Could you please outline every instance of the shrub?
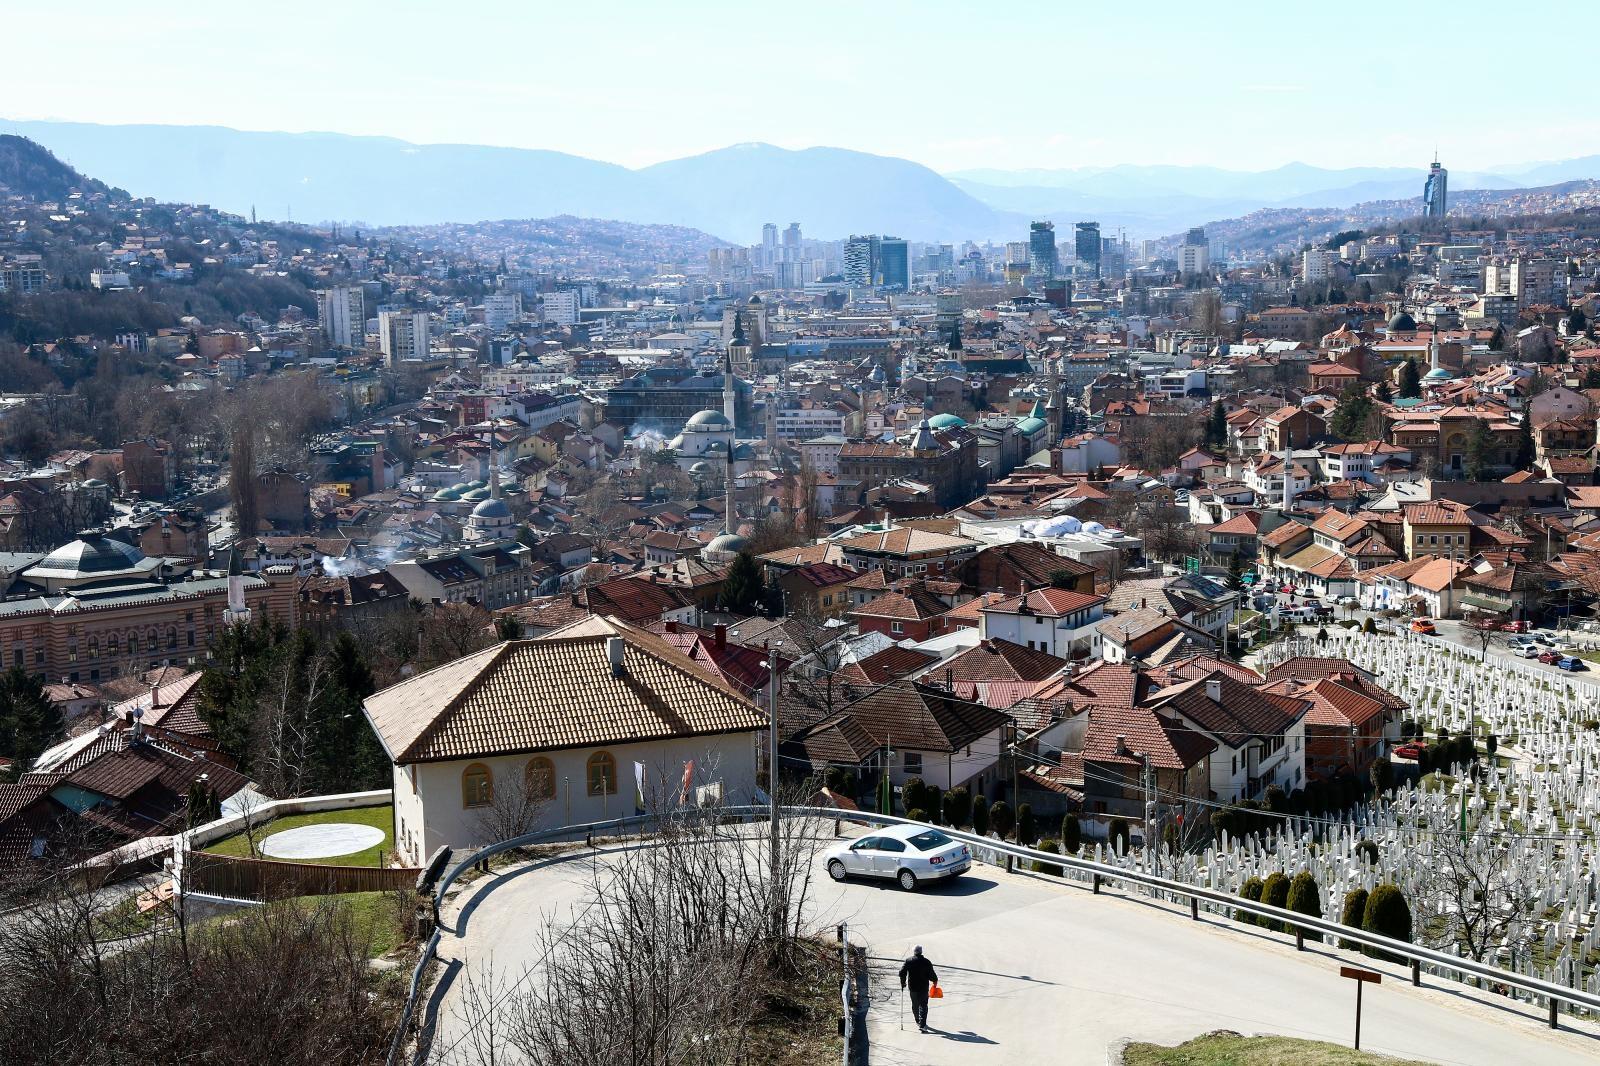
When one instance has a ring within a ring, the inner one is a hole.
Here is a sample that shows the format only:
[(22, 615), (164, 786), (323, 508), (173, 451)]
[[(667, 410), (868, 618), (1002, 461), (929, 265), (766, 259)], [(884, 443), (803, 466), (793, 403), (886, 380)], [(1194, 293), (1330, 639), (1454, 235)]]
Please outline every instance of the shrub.
[[(1242, 898), (1254, 902), (1261, 902), (1264, 887), (1264, 883), (1259, 877), (1251, 877), (1244, 882), (1239, 893)], [(1256, 915), (1240, 910), (1235, 910), (1235, 919), (1242, 923), (1252, 925), (1259, 924)]]
[(966, 788), (959, 787), (944, 793), (943, 800), (944, 823), (961, 830), (971, 824), (973, 802), (970, 794)]
[[(1369, 895), (1363, 913), (1362, 928), (1366, 931), (1409, 943), (1412, 939), (1412, 917), (1408, 904), (1399, 888), (1391, 882), (1378, 885)], [(1385, 952), (1370, 947), (1365, 949), (1365, 953), (1373, 957), (1402, 961)]]
[(924, 822), (928, 821), (927, 812), (920, 808), (913, 808), (907, 812), (906, 817), (914, 821)]
[(1492, 733), (1487, 736), (1485, 744), (1486, 751), (1489, 757), (1493, 758), (1496, 754), (1498, 747), (1498, 739), (1497, 735)]
[(924, 805), (929, 815), (928, 821), (938, 823), (942, 821), (943, 797), (943, 791), (937, 786), (929, 784), (924, 787)]
[[(1369, 894), (1365, 888), (1356, 888), (1345, 894), (1340, 920), (1343, 925), (1358, 929), (1363, 927), (1364, 914)], [(1348, 949), (1356, 949), (1360, 946), (1353, 941), (1341, 939), (1338, 946)]]
[(906, 780), (901, 790), (902, 809), (908, 812), (913, 809), (920, 809), (926, 812), (927, 806), (924, 797), (924, 784), (921, 778), (914, 776)]
[(1016, 837), (1018, 842), (1026, 846), (1032, 846), (1039, 838), (1036, 822), (1030, 804), (1022, 802), (1017, 809)]
[(1288, 797), (1283, 788), (1277, 785), (1272, 785), (1265, 790), (1264, 797), (1265, 805), (1268, 811), (1277, 814), (1287, 813), (1289, 809)]
[(1370, 840), (1363, 840), (1356, 843), (1355, 850), (1357, 856), (1363, 859), (1368, 865), (1376, 865), (1379, 860), (1379, 852), (1376, 844)]
[[(1275, 871), (1266, 878), (1260, 902), (1268, 905), (1282, 908), (1286, 907), (1291, 881), (1282, 871)], [(1276, 920), (1265, 919), (1260, 923), (1265, 927), (1277, 930), (1286, 930), (1286, 926)]]
[(1011, 834), (1016, 824), (1015, 812), (1004, 800), (995, 802), (989, 812), (989, 823), (995, 834), (1002, 840), (1006, 840)]
[(1129, 847), (1129, 841), (1130, 833), (1128, 823), (1119, 817), (1110, 822), (1108, 834), (1108, 840), (1114, 849), (1122, 853), (1126, 853)]
[[(1062, 865), (1035, 860), (1032, 864), (1033, 872), (1060, 877), (1064, 873)], [(1046, 839), (1038, 843), (1037, 850), (1052, 854), (1059, 854), (1060, 848), (1056, 841), (1051, 839)]]
[(1077, 815), (1070, 813), (1064, 817), (1061, 832), (1062, 845), (1066, 853), (1076, 855), (1082, 848), (1082, 834)]
[(1375, 792), (1386, 793), (1392, 789), (1394, 782), (1393, 765), (1387, 758), (1378, 758), (1372, 764), (1370, 771), (1370, 779)]
[(824, 778), (826, 787), (832, 792), (845, 795), (854, 796), (854, 777), (841, 767), (832, 766), (827, 769)]
[(971, 824), (973, 832), (979, 836), (987, 836), (990, 828), (989, 807), (988, 800), (980, 794), (973, 798), (971, 808)]
[[(1287, 896), (1287, 908), (1292, 911), (1318, 918), (1322, 917), (1319, 886), (1308, 871), (1302, 871), (1293, 878)], [(1308, 939), (1322, 941), (1322, 934), (1307, 930), (1304, 935)]]
[(1364, 634), (1371, 635), (1375, 635), (1377, 631), (1373, 618), (1369, 617), (1362, 622), (1361, 629)]

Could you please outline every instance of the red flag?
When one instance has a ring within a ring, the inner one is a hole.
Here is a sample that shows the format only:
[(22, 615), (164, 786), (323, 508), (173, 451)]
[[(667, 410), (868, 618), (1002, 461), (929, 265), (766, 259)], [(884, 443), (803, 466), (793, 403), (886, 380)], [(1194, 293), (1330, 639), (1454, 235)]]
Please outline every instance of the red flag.
[(689, 793), (691, 786), (694, 764), (694, 760), (689, 760), (685, 764), (681, 787), (680, 804), (687, 804)]

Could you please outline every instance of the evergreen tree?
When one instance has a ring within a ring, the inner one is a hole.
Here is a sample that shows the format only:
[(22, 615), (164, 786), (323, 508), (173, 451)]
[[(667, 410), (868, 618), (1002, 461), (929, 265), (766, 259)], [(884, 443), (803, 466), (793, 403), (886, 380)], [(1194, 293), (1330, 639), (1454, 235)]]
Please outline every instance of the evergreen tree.
[(1017, 822), (1016, 833), (1018, 842), (1027, 846), (1032, 846), (1038, 839), (1038, 834), (1035, 817), (1030, 804), (1022, 802), (1017, 809)]
[(1009, 804), (1002, 800), (996, 802), (989, 812), (989, 822), (996, 835), (1002, 840), (1006, 840), (1016, 826), (1016, 815)]
[(749, 552), (740, 552), (731, 565), (723, 586), (722, 597), (724, 607), (732, 613), (746, 615), (754, 613), (761, 596), (763, 588), (759, 566)]
[(48, 698), (42, 680), (18, 667), (12, 667), (0, 676), (0, 753), (12, 759), (11, 775), (13, 780), (31, 767), (41, 754), (64, 736), (64, 723), (60, 709)]
[(1467, 481), (1480, 482), (1487, 479), (1491, 448), (1494, 443), (1486, 419), (1475, 418), (1469, 430), (1465, 454), (1464, 473)]
[[(1408, 904), (1401, 890), (1394, 883), (1382, 883), (1372, 890), (1367, 899), (1361, 924), (1364, 930), (1408, 943), (1412, 942), (1412, 915)], [(1371, 957), (1387, 958), (1389, 954), (1374, 948), (1365, 948), (1365, 953)]]
[[(1358, 929), (1362, 928), (1365, 909), (1368, 897), (1367, 889), (1358, 887), (1345, 894), (1340, 920), (1341, 924)], [(1359, 946), (1353, 941), (1340, 939), (1339, 946), (1346, 949), (1354, 949)]]
[(1075, 814), (1069, 813), (1064, 817), (1062, 825), (1062, 845), (1066, 853), (1076, 855), (1082, 848), (1082, 836), (1081, 827)]
[[(1265, 880), (1261, 900), (1264, 904), (1286, 909), (1291, 884), (1290, 879), (1280, 871), (1274, 871)], [(1269, 928), (1284, 929), (1283, 924), (1271, 919), (1261, 922)]]
[(1421, 378), (1415, 358), (1407, 357), (1400, 370), (1398, 392), (1399, 398), (1420, 398), (1422, 394), (1421, 387)]
[(1391, 403), (1393, 399), (1393, 393), (1387, 376), (1379, 379), (1375, 391), (1375, 399), (1380, 402), (1386, 404)]
[(983, 837), (987, 836), (990, 828), (989, 805), (987, 798), (980, 793), (973, 798), (971, 809), (971, 822), (973, 833), (978, 836)]
[(1516, 453), (1514, 457), (1515, 464), (1519, 470), (1526, 470), (1531, 469), (1536, 459), (1537, 451), (1530, 413), (1524, 410), (1519, 427)]
[(1208, 445), (1217, 448), (1225, 447), (1227, 442), (1227, 414), (1222, 402), (1219, 398), (1213, 404), (1211, 409), (1207, 427), (1206, 440)]
[[(1241, 885), (1240, 896), (1245, 899), (1252, 902), (1261, 902), (1265, 883), (1258, 877), (1251, 876)], [(1260, 919), (1248, 912), (1241, 910), (1236, 910), (1234, 916), (1236, 920), (1244, 924), (1254, 925), (1259, 923)]]
[[(1295, 876), (1290, 885), (1287, 897), (1287, 908), (1292, 911), (1318, 918), (1322, 917), (1319, 888), (1315, 880), (1308, 871), (1302, 871)], [(1320, 933), (1306, 931), (1305, 938), (1320, 941), (1322, 937)]]
[(1371, 401), (1359, 384), (1350, 384), (1344, 391), (1329, 421), (1329, 427), (1334, 434), (1347, 441), (1352, 441), (1364, 438), (1366, 434), (1366, 424), (1372, 409)]

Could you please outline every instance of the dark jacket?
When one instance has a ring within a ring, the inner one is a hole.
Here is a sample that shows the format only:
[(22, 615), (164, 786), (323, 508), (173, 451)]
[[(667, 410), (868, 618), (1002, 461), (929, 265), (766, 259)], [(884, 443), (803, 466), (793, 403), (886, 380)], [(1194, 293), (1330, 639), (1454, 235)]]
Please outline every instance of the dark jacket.
[(913, 992), (926, 993), (929, 986), (938, 983), (935, 968), (925, 956), (914, 955), (905, 960), (899, 972), (901, 987), (910, 987)]

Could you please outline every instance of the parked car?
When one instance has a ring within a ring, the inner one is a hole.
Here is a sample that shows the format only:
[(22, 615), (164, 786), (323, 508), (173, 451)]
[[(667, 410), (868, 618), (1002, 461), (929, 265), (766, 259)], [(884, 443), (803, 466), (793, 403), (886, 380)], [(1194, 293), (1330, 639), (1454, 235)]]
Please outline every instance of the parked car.
[(844, 881), (849, 875), (895, 879), (903, 890), (914, 891), (920, 882), (956, 878), (971, 867), (971, 854), (968, 847), (936, 829), (914, 824), (886, 827), (851, 841), (843, 841), (824, 851), (825, 867), (833, 881)]
[(1343, 607), (1355, 607), (1359, 604), (1357, 598), (1353, 596), (1346, 595), (1337, 597), (1333, 602), (1338, 606)]
[(1415, 760), (1419, 758), (1425, 749), (1425, 745), (1418, 742), (1409, 742), (1397, 746), (1394, 750), (1395, 754), (1401, 758)]
[(1416, 618), (1412, 620), (1409, 628), (1413, 632), (1421, 634), (1436, 634), (1437, 630), (1432, 620), (1425, 618)]
[(1569, 655), (1556, 659), (1554, 664), (1560, 669), (1573, 672), (1583, 671), (1587, 669), (1583, 660), (1577, 657)]
[(1545, 646), (1535, 643), (1528, 643), (1514, 650), (1514, 654), (1522, 658), (1535, 659), (1540, 658), (1542, 654), (1553, 650)]
[(1535, 657), (1542, 663), (1549, 664), (1554, 664), (1563, 657), (1560, 653), (1551, 648), (1541, 648)]
[(1528, 631), (1529, 625), (1526, 620), (1512, 620), (1504, 622), (1499, 626), (1502, 631), (1514, 633), (1524, 633)]
[(1529, 638), (1522, 636), (1514, 636), (1508, 639), (1507, 644), (1510, 651), (1515, 655), (1520, 655), (1525, 648), (1532, 647), (1536, 644)]

